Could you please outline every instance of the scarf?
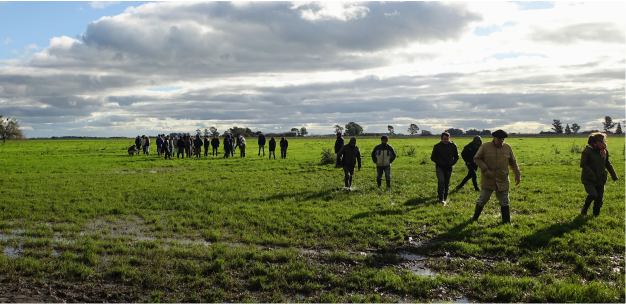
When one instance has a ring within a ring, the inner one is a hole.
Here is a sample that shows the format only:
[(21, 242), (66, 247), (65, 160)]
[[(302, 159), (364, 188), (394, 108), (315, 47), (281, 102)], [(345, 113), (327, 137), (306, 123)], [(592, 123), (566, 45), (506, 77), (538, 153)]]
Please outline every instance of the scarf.
[(593, 146), (599, 149), (602, 154), (606, 154), (607, 153), (606, 151), (606, 147), (603, 145), (599, 145), (595, 143), (594, 142)]

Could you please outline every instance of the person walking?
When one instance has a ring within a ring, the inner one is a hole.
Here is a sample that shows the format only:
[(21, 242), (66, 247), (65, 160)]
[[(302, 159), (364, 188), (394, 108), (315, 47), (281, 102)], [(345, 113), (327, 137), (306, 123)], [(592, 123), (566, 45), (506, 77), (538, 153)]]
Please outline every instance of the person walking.
[(157, 151), (157, 155), (158, 157), (162, 156), (161, 153), (161, 151), (163, 143), (163, 137), (162, 139), (161, 134), (158, 134), (156, 140)]
[(177, 158), (180, 158), (181, 153), (182, 155), (183, 160), (185, 157), (185, 143), (184, 136), (180, 136), (182, 137), (178, 138), (177, 143), (178, 149)]
[(350, 140), (348, 145), (344, 145), (339, 151), (337, 155), (336, 164), (336, 168), (343, 168), (344, 172), (344, 182), (346, 190), (352, 190), (352, 183), (354, 174), (354, 170), (358, 161), (358, 171), (362, 170), (361, 169), (361, 155), (360, 150), (358, 146), (356, 146), (357, 139), (353, 136)]
[(511, 147), (503, 141), (509, 136), (504, 130), (498, 130), (492, 133), (493, 139), (491, 142), (485, 143), (479, 148), (473, 160), (481, 170), (481, 192), (480, 196), (476, 202), (475, 211), (472, 220), (477, 221), (485, 205), (489, 200), (494, 190), (501, 207), (502, 221), (503, 224), (510, 224), (510, 209), (508, 192), (510, 187), (509, 174), (509, 167), (515, 172), (515, 185), (519, 184), (521, 180), (521, 173)]
[(172, 159), (171, 152), (172, 147), (171, 146), (171, 142), (169, 136), (169, 134), (164, 140), (162, 145), (162, 149), (161, 150), (163, 154), (165, 159)]
[(207, 135), (205, 135), (204, 140), (204, 156), (207, 157), (208, 157), (208, 153), (210, 142), (209, 136)]
[(265, 155), (265, 151), (264, 146), (265, 148), (266, 140), (265, 135), (261, 132), (258, 137), (258, 145), (259, 147), (258, 156), (262, 155), (261, 154), (261, 150), (263, 150), (263, 158)]
[(224, 143), (224, 147), (225, 155), (222, 157), (224, 158), (228, 158), (231, 154), (232, 145), (231, 141), (230, 134), (226, 134), (228, 135), (225, 135), (223, 145)]
[(203, 144), (203, 142), (198, 133), (196, 136), (196, 138), (193, 142), (194, 148), (194, 154), (196, 157), (197, 158), (201, 158), (201, 151)]
[(337, 137), (335, 142), (334, 149), (335, 153), (338, 154), (339, 150), (344, 146), (345, 142), (341, 132), (337, 132)]
[(217, 134), (215, 134), (214, 133), (213, 138), (211, 141), (212, 151), (212, 155), (214, 156), (218, 156), (218, 150), (220, 143), (219, 139), (217, 138)]
[(286, 159), (287, 150), (288, 146), (288, 140), (283, 136), (279, 144), (280, 144), (281, 154), (281, 159)]
[(445, 205), (449, 191), (449, 185), (453, 167), (459, 159), (459, 156), (456, 144), (450, 140), (450, 134), (444, 131), (441, 135), (441, 141), (434, 146), (431, 155), (431, 159), (436, 165), (436, 174), (438, 182), (437, 192), (439, 201)]
[(478, 167), (473, 159), (482, 144), (482, 138), (479, 136), (475, 136), (471, 142), (465, 146), (461, 153), (461, 157), (462, 157), (468, 169), (468, 173), (462, 181), (456, 188), (457, 191), (463, 188), (464, 184), (471, 179), (474, 187), (475, 191), (480, 191), (480, 188), (478, 187), (476, 171), (477, 171)]
[(591, 133), (588, 138), (588, 144), (581, 154), (580, 167), (582, 168), (581, 177), (581, 181), (587, 194), (583, 207), (581, 211), (581, 215), (586, 215), (591, 203), (594, 202), (593, 209), (593, 215), (598, 216), (603, 205), (604, 186), (608, 180), (607, 169), (610, 174), (613, 181), (617, 181), (618, 177), (609, 159), (609, 152), (607, 149), (606, 138), (605, 134), (599, 133)]
[(146, 156), (147, 155), (149, 155), (150, 141), (149, 136), (146, 136), (145, 139), (144, 148)]
[(376, 165), (377, 173), (377, 186), (380, 190), (382, 183), (382, 178), (383, 172), (385, 173), (386, 185), (389, 190), (391, 189), (391, 163), (396, 159), (396, 153), (393, 147), (388, 144), (389, 139), (387, 135), (383, 135), (381, 138), (381, 144), (377, 145), (372, 152), (371, 155), (373, 161)]
[(275, 153), (276, 145), (276, 141), (274, 137), (271, 137), (270, 141), (269, 142), (269, 159), (271, 159), (273, 154), (274, 158), (275, 160), (276, 158)]
[(246, 142), (245, 138), (243, 134), (242, 133), (239, 137), (238, 143), (240, 150), (240, 157), (245, 157), (246, 149)]
[(138, 156), (141, 150), (142, 152), (142, 140), (139, 135), (138, 135), (135, 140), (136, 152), (136, 153)]

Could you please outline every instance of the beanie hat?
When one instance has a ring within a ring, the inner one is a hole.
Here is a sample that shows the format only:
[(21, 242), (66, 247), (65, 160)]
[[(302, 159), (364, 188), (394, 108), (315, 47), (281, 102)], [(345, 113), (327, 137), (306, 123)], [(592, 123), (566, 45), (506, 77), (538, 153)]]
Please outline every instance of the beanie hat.
[(492, 133), (492, 136), (498, 138), (507, 138), (508, 136), (508, 134), (504, 131), (500, 129)]
[(349, 142), (349, 144), (354, 144), (352, 143), (356, 144), (357, 140), (356, 137), (352, 137)]
[(482, 141), (482, 138), (479, 136), (474, 136), (473, 141), (474, 142)]

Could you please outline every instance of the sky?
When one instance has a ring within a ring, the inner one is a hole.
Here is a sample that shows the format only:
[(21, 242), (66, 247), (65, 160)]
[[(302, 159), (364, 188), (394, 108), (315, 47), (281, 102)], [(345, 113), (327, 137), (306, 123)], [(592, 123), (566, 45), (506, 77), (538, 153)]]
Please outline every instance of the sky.
[(565, 124), (579, 123), (581, 130), (601, 129), (605, 115), (622, 122), (625, 115), (625, 3), (619, 2), (63, 2), (0, 2), (0, 116), (17, 118), (27, 137), (74, 136), (131, 136), (190, 131), (214, 126), (221, 132), (235, 126), (270, 132), (286, 132), (295, 127), (306, 127), (310, 134), (331, 134), (335, 124), (359, 123), (365, 132), (384, 133), (391, 124), (397, 133), (405, 133), (411, 123), (437, 134), (449, 128), (503, 130), (528, 134), (550, 130), (553, 118)]

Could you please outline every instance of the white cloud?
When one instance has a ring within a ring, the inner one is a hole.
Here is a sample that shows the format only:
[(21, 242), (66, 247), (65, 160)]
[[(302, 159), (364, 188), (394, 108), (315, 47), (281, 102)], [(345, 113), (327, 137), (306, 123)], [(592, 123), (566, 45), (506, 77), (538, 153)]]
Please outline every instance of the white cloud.
[(12, 40), (10, 38), (6, 38), (2, 43), (2, 44), (6, 45), (10, 43)]
[(120, 1), (91, 1), (93, 2), (89, 2), (90, 6), (95, 9), (102, 9), (106, 8), (110, 6), (116, 5), (120, 3)]

